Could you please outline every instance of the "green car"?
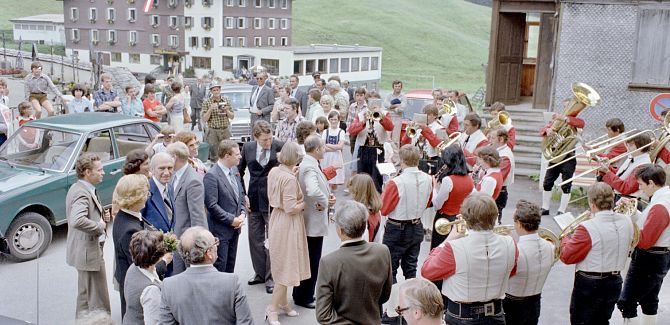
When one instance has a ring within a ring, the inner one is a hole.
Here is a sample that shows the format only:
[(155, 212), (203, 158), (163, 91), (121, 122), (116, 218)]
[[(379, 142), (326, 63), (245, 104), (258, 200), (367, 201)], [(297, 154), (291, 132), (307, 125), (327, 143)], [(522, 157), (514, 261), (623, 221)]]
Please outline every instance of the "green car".
[[(103, 181), (96, 186), (102, 204), (107, 207), (111, 206), (112, 193), (117, 182), (123, 174), (123, 166), (126, 154), (132, 149), (145, 149), (159, 132), (160, 126), (146, 119), (111, 113), (85, 113), (51, 117), (28, 122), (15, 132), (0, 148), (0, 247), (19, 261), (34, 259), (46, 250), (52, 239), (52, 226), (57, 226), (67, 223), (65, 198), (69, 188), (77, 179), (74, 166), (77, 158), (82, 152), (96, 153), (102, 160), (105, 173)], [(208, 152), (208, 144), (202, 143), (198, 150), (198, 156), (205, 162)]]

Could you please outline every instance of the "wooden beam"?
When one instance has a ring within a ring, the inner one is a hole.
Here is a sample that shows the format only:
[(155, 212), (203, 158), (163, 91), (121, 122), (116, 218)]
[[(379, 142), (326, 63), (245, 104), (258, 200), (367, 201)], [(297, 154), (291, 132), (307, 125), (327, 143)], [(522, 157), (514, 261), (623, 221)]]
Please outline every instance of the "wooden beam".
[(531, 12), (548, 13), (556, 13), (556, 3), (552, 2), (546, 2), (524, 1), (515, 1), (513, 2), (500, 2), (500, 12), (523, 13)]

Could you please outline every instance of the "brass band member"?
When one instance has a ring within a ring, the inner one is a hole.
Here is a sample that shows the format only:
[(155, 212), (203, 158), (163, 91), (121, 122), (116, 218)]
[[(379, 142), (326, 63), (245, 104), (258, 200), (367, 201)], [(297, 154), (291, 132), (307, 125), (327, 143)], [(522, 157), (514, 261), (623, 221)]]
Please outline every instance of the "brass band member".
[(516, 274), (510, 277), (505, 299), (503, 303), (505, 314), (506, 324), (525, 325), (538, 324), (541, 307), (541, 294), (543, 287), (554, 261), (554, 245), (548, 241), (538, 236), (537, 231), (541, 221), (540, 208), (535, 204), (525, 200), (519, 200), (516, 205), (516, 209), (513, 216), (515, 232), (519, 235), (517, 246), (519, 252), (517, 264)]
[[(385, 228), (383, 239), (383, 244), (389, 248), (391, 256), (393, 279), (394, 284), (398, 282), (396, 278), (398, 267), (402, 266), (403, 274), (405, 279), (415, 278), (420, 247), (423, 240), (424, 230), (421, 221), (421, 217), (428, 205), (432, 191), (432, 178), (417, 168), (419, 157), (418, 149), (411, 145), (403, 145), (399, 151), (400, 162), (402, 171), (400, 175), (388, 181), (382, 194), (382, 203), (381, 214), (388, 217)], [(390, 305), (395, 307), (396, 294), (392, 294)], [(389, 321), (389, 314), (384, 320)]]
[(639, 190), (639, 185), (636, 179), (635, 174), (636, 170), (646, 165), (651, 164), (649, 153), (650, 145), (641, 150), (637, 149), (649, 144), (653, 141), (648, 133), (642, 133), (625, 142), (625, 146), (629, 152), (637, 151), (631, 154), (629, 158), (615, 171), (604, 166), (598, 171), (603, 174), (603, 182), (608, 184), (614, 189), (617, 196), (628, 195), (638, 197), (642, 194)]
[[(377, 191), (381, 193), (383, 179), (375, 165), (384, 161), (384, 150), (383, 145), (387, 138), (387, 133), (393, 130), (394, 126), (389, 113), (381, 108), (381, 100), (375, 99), (371, 99), (368, 104), (368, 108), (363, 109), (354, 119), (348, 130), (349, 134), (356, 137), (356, 145), (358, 148), (358, 152), (354, 152), (354, 157), (358, 158), (357, 165), (357, 172), (370, 174), (374, 181)], [(379, 112), (382, 116), (381, 121), (375, 121), (372, 117), (373, 112)]]
[(465, 116), (463, 124), (464, 128), (464, 132), (459, 139), (459, 142), (464, 151), (468, 163), (471, 167), (475, 165), (476, 161), (475, 153), (477, 149), (487, 146), (489, 143), (484, 133), (480, 130), (482, 121), (480, 117), (475, 113), (470, 113)]
[(489, 146), (479, 150), (477, 154), (478, 164), (484, 170), (480, 172), (481, 176), (478, 183), (474, 186), (476, 191), (490, 196), (495, 200), (499, 197), (504, 181), (503, 180), (503, 175), (499, 167), (501, 159), (497, 150)]
[(508, 196), (507, 187), (514, 183), (514, 178), (515, 162), (514, 155), (509, 145), (509, 138), (508, 133), (504, 128), (500, 127), (490, 130), (487, 136), (493, 147), (496, 148), (501, 158), (499, 167), (501, 171), (503, 179), (503, 184), (500, 193), (496, 199), (496, 203), (499, 211), (498, 224), (501, 224), (502, 211), (506, 206)]
[[(606, 121), (607, 138), (611, 141), (616, 141), (616, 139), (620, 137), (623, 132), (625, 132), (625, 126), (623, 122), (618, 118), (613, 118)], [(626, 152), (626, 146), (624, 142), (621, 142), (616, 145), (599, 154), (598, 153), (598, 157), (604, 158), (611, 159), (620, 155)], [(589, 145), (584, 145), (586, 150), (592, 149)]]
[[(453, 114), (442, 114), (439, 119), (443, 126), (445, 126), (448, 136), (455, 132), (459, 131), (459, 123), (456, 112)], [(437, 99), (437, 104), (438, 112), (443, 107), (444, 101), (449, 98), (446, 96), (442, 96)]]
[(640, 229), (640, 240), (632, 255), (632, 259), (627, 274), (622, 293), (617, 304), (626, 322), (633, 323), (631, 320), (637, 317), (637, 304), (642, 307), (642, 324), (647, 325), (655, 324), (659, 301), (658, 296), (664, 278), (670, 267), (670, 215), (669, 211), (670, 205), (670, 188), (665, 186), (666, 174), (662, 167), (655, 165), (647, 165), (637, 170), (636, 177), (641, 189), (647, 196), (651, 197), (651, 201), (644, 211), (637, 217), (637, 224)]
[(418, 124), (421, 130), (414, 138), (410, 138), (406, 132), (402, 140), (402, 144), (407, 144), (411, 143), (419, 148), (421, 157), (419, 163), (419, 169), (431, 175), (435, 174), (442, 164), (438, 151), (436, 148), (443, 140), (436, 135), (440, 130), (444, 130), (444, 128), (438, 119), (438, 110), (436, 106), (430, 104), (424, 107), (423, 112), (426, 114), (427, 124)]
[[(507, 118), (507, 123), (501, 125), (508, 134), (508, 139), (507, 144), (510, 149), (514, 149), (516, 142), (516, 130), (512, 123), (511, 118)], [(491, 118), (495, 120), (498, 119), (498, 114), (503, 111), (506, 111), (505, 106), (502, 102), (496, 102), (491, 105), (490, 110)]]
[[(574, 176), (577, 161), (574, 158), (574, 152), (568, 154), (560, 161), (553, 162), (558, 163), (566, 159), (570, 161), (560, 164), (562, 165), (547, 170), (543, 182), (542, 210), (541, 211), (542, 215), (549, 215), (552, 192), (553, 185), (560, 175), (564, 181)], [(551, 136), (553, 132), (552, 126), (555, 121), (564, 120), (568, 125), (576, 130), (578, 128), (583, 128), (585, 124), (584, 120), (576, 116), (580, 112), (576, 112), (573, 116), (568, 115), (554, 114), (552, 120), (540, 130), (540, 135), (543, 137)], [(571, 198), (571, 188), (572, 182), (561, 186), (562, 193), (560, 203), (557, 214), (563, 214), (566, 210)], [(563, 102), (567, 105), (567, 100)]]
[(592, 218), (580, 224), (572, 235), (565, 236), (561, 241), (561, 252), (560, 259), (566, 264), (576, 264), (576, 271), (570, 306), (570, 319), (572, 324), (607, 324), (621, 292), (622, 282), (620, 272), (624, 269), (630, 249), (633, 236), (633, 226), (631, 218), (612, 211), (614, 204), (614, 193), (609, 185), (600, 182), (590, 186), (588, 193), (588, 200)]
[(470, 233), (465, 237), (457, 231), (452, 231), (444, 243), (432, 250), (422, 266), (421, 275), (428, 280), (445, 280), (441, 291), (447, 298), (447, 310), (444, 320), (449, 324), (505, 324), (502, 301), (508, 286), (509, 277), (515, 273), (517, 250), (511, 236), (500, 236), (492, 232), (498, 213), (494, 200), (487, 195), (474, 193), (465, 200), (460, 211)]

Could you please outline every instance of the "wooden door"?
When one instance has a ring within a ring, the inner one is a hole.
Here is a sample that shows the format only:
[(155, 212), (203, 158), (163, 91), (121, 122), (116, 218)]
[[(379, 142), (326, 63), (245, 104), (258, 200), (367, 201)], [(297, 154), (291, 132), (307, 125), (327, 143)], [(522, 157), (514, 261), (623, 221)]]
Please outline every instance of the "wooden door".
[(500, 13), (498, 23), (494, 73), (493, 80), (493, 85), (492, 102), (501, 101), (507, 104), (513, 104), (518, 103), (520, 99), (522, 70), (524, 51), (524, 41), (526, 17), (526, 13)]
[(102, 64), (108, 66), (110, 65), (111, 61), (111, 54), (106, 52), (102, 52)]
[(541, 15), (537, 57), (537, 62), (535, 72), (535, 80), (533, 104), (533, 108), (542, 109), (548, 109), (550, 102), (553, 74), (552, 66), (554, 51), (554, 46), (555, 26), (556, 20), (553, 13), (545, 13)]

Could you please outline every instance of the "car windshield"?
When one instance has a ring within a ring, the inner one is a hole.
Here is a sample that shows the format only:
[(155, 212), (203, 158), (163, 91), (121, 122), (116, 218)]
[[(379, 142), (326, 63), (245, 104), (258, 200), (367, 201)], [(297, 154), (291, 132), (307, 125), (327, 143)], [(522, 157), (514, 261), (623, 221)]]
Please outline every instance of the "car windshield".
[(412, 98), (408, 98), (406, 107), (403, 113), (403, 117), (406, 119), (411, 120), (413, 119), (415, 113), (423, 114), (423, 108), (427, 105), (432, 103), (431, 99)]
[(6, 162), (10, 164), (31, 167), (60, 171), (64, 170), (74, 154), (80, 134), (66, 132), (29, 126), (23, 126), (12, 135), (0, 148), (0, 162)]
[(251, 92), (243, 91), (236, 92), (223, 92), (222, 95), (227, 97), (231, 100), (231, 104), (234, 109), (237, 110), (244, 108), (249, 108), (250, 99), (251, 95)]

